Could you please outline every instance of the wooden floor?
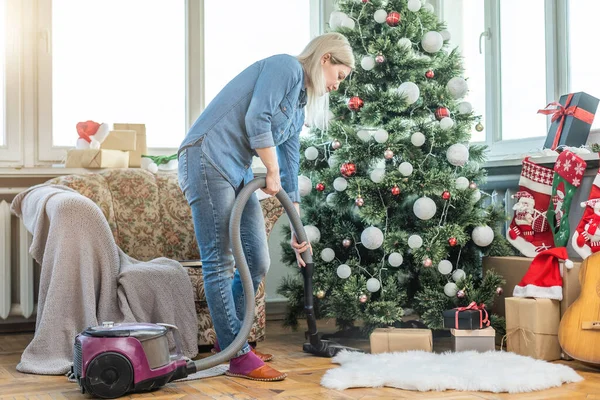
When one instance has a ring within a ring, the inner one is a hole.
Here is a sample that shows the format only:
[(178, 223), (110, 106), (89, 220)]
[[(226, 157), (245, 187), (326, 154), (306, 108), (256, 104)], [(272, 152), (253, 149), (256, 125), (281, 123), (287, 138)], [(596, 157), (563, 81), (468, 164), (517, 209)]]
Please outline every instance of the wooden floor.
[[(469, 399), (600, 399), (600, 372), (586, 367), (576, 362), (563, 362), (578, 370), (585, 380), (579, 383), (563, 385), (559, 388), (520, 395), (498, 394), (483, 392), (415, 392), (389, 388), (364, 388), (341, 391), (328, 390), (320, 386), (320, 380), (326, 370), (336, 367), (330, 359), (315, 357), (302, 353), (301, 346), (303, 339), (303, 332), (291, 332), (280, 327), (278, 321), (268, 321), (268, 339), (258, 345), (261, 351), (273, 353), (277, 357), (271, 363), (274, 367), (288, 373), (288, 378), (282, 382), (264, 383), (223, 376), (201, 380), (169, 384), (163, 388), (154, 392), (131, 395), (131, 399), (331, 399), (397, 399), (408, 398), (431, 399), (443, 398), (448, 400)], [(31, 338), (31, 334), (0, 335), (0, 399), (20, 400), (25, 399), (85, 399), (90, 397), (80, 394), (77, 384), (68, 382), (65, 376), (44, 376), (21, 374), (15, 370), (21, 353)], [(321, 330), (326, 331), (333, 328), (330, 324), (321, 323)], [(361, 347), (368, 346), (364, 341)], [(356, 341), (353, 345), (360, 346)]]

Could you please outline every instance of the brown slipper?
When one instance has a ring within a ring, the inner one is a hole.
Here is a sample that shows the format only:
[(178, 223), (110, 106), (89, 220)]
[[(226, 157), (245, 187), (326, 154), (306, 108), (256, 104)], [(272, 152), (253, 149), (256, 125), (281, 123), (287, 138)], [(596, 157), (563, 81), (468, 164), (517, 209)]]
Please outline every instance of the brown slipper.
[[(257, 350), (252, 347), (251, 346), (251, 351), (259, 358), (264, 362), (268, 362), (270, 361), (274, 358), (272, 354), (258, 352)], [(216, 348), (212, 348), (211, 351), (212, 354), (216, 354), (219, 352)]]
[(225, 374), (228, 376), (244, 378), (251, 380), (268, 382), (271, 381), (280, 381), (286, 378), (288, 374), (277, 371), (266, 364), (262, 366), (255, 369), (246, 375), (242, 374), (237, 374), (233, 373), (228, 370)]

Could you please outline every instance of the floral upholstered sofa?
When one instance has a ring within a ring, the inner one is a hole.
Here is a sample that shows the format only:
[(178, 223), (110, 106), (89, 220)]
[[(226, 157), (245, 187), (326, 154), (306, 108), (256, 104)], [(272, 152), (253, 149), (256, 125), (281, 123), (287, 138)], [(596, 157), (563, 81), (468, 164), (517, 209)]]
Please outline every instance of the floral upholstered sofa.
[[(160, 257), (166, 257), (176, 260), (199, 260), (200, 256), (195, 236), (190, 207), (179, 187), (176, 174), (153, 174), (141, 169), (110, 169), (95, 173), (62, 176), (52, 179), (46, 183), (66, 185), (92, 200), (100, 207), (108, 222), (118, 246), (131, 257), (144, 261)], [(185, 267), (190, 277), (194, 291), (198, 325), (198, 345), (214, 344), (216, 337), (205, 297), (201, 268)], [(248, 340), (252, 342), (264, 341), (266, 324), (265, 311), (265, 293), (263, 281), (256, 294), (256, 307), (254, 324)], [(272, 227), (284, 210), (276, 198), (270, 197), (261, 201), (267, 233), (270, 234)]]

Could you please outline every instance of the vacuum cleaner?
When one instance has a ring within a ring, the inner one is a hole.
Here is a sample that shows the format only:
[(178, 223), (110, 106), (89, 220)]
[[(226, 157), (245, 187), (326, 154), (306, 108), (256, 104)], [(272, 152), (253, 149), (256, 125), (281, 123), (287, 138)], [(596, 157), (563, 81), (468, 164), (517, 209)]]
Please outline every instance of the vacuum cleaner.
[[(181, 350), (181, 337), (176, 326), (167, 324), (141, 323), (115, 323), (108, 321), (104, 322), (99, 326), (89, 327), (76, 336), (74, 344), (74, 357), (72, 374), (79, 384), (82, 393), (87, 393), (98, 398), (116, 398), (128, 393), (146, 391), (158, 388), (172, 381), (184, 378), (198, 371), (208, 369), (230, 360), (244, 345), (250, 333), (254, 319), (255, 295), (250, 272), (244, 254), (240, 231), (240, 222), (243, 210), (250, 196), (257, 190), (266, 186), (266, 178), (255, 178), (242, 189), (235, 202), (229, 225), (233, 254), (241, 279), (246, 301), (243, 322), (240, 330), (233, 342), (219, 353), (203, 359), (193, 361), (185, 359)], [(313, 305), (312, 280), (314, 265), (310, 251), (306, 251), (301, 255), (306, 265), (302, 270), (304, 281), (305, 310), (308, 327), (306, 334), (307, 343), (303, 345), (304, 352), (323, 357), (334, 357), (340, 350), (361, 351), (319, 338)], [(276, 196), (286, 211), (299, 243), (308, 241), (304, 228), (292, 202), (284, 191), (280, 191)], [(176, 349), (171, 353), (167, 337), (168, 332), (172, 332)]]

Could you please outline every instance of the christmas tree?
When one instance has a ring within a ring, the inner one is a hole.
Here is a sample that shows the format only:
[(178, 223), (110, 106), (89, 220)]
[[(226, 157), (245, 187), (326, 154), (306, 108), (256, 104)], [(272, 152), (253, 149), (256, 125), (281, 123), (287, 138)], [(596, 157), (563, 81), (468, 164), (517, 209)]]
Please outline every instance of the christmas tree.
[[(430, 7), (419, 0), (341, 0), (330, 19), (330, 30), (344, 34), (351, 44), (358, 64), (355, 70), (330, 97), (330, 121), (327, 129), (312, 128), (309, 136), (303, 139), (299, 186), (302, 197), (302, 218), (313, 247), (315, 263), (314, 282), (316, 315), (321, 318), (334, 318), (340, 330), (352, 328), (360, 319), (366, 333), (379, 326), (398, 326), (407, 309), (414, 310), (429, 328), (442, 328), (442, 311), (473, 302), (489, 306), (502, 292), (503, 279), (494, 273), (481, 277), (481, 255), (513, 253), (499, 231), (499, 223), (505, 219), (503, 210), (492, 205), (488, 195), (476, 186), (484, 182), (486, 171), (480, 167), (485, 160), (485, 146), (469, 145), (471, 129), (483, 129), (480, 118), (464, 98), (468, 91), (459, 50), (449, 48), (449, 33)], [(301, 276), (283, 280), (278, 292), (289, 299), (286, 324), (295, 327), (302, 316), (304, 303)], [(297, 269), (293, 252), (286, 239), (284, 261)]]

